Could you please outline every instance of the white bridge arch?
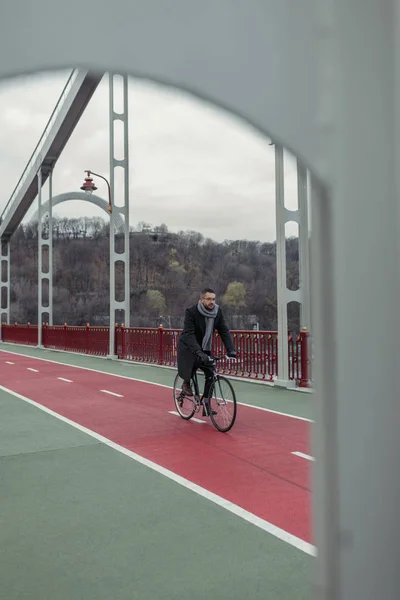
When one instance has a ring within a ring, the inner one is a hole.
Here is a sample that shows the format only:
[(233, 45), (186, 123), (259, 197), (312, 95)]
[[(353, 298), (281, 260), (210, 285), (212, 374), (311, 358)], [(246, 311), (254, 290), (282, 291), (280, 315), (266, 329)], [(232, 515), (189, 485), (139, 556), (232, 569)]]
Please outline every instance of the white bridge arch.
[[(90, 195), (84, 192), (75, 191), (77, 192), (69, 192), (57, 195), (52, 198), (52, 208), (64, 202), (76, 200), (82, 200), (91, 203), (100, 208), (109, 214), (108, 207), (109, 205), (107, 201), (101, 197), (94, 194)], [(124, 219), (118, 211), (115, 216), (115, 222), (117, 229), (123, 231), (124, 223)], [(43, 203), (43, 214), (45, 215), (49, 209), (49, 200)], [(33, 214), (33, 218), (38, 218), (38, 210)]]

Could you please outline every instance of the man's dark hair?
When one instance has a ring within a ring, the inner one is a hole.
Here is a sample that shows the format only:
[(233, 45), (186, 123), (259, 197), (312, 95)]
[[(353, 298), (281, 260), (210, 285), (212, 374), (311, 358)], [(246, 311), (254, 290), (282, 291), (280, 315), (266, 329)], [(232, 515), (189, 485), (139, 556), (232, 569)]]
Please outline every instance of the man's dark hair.
[(215, 294), (216, 292), (211, 288), (204, 288), (201, 293), (201, 297), (203, 297), (207, 294), (205, 293), (211, 293)]

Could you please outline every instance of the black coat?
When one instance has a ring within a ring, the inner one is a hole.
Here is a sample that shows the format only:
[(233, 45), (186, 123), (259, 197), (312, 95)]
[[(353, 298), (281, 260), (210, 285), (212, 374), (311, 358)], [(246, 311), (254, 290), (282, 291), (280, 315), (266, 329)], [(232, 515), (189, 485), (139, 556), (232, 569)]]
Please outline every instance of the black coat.
[[(202, 341), (204, 337), (206, 329), (206, 322), (205, 317), (197, 310), (197, 304), (185, 310), (184, 327), (178, 343), (177, 359), (178, 365), (178, 373), (181, 378), (185, 380), (189, 380), (196, 360), (196, 353), (202, 350)], [(214, 322), (214, 330), (217, 330), (228, 353), (235, 349), (233, 341), (222, 312), (220, 307)]]

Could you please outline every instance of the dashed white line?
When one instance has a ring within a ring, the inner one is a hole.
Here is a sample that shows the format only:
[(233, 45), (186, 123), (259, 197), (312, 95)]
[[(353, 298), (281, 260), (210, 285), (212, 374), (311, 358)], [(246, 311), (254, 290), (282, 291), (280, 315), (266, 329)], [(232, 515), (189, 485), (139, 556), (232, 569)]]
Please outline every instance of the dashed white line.
[(10, 361), (6, 361), (5, 360), (6, 364), (14, 365), (15, 363)]
[(300, 457), (310, 461), (315, 461), (315, 458), (309, 455), (305, 454), (304, 453), (295, 451), (296, 452), (292, 452), (292, 454)]
[[(205, 424), (205, 421), (192, 417), (190, 420), (196, 422), (196, 423)], [(167, 411), (171, 414), (175, 415), (180, 416), (178, 412), (176, 411)]]
[(107, 390), (99, 390), (102, 392), (118, 397), (122, 398), (123, 396), (124, 395), (120, 394)]
[[(17, 352), (7, 349), (0, 348), (0, 352), (2, 352), (13, 355), (21, 356), (35, 360), (88, 371), (131, 381), (135, 381), (149, 385), (169, 389), (173, 389), (173, 386), (150, 381), (133, 377), (92, 368), (84, 366), (76, 365), (71, 364), (45, 358), (38, 357), (22, 353), (24, 352)], [(311, 423), (316, 422), (311, 419), (288, 413), (281, 412), (271, 409), (250, 404), (239, 401), (237, 401), (237, 404), (257, 410), (279, 415), (288, 418)], [(157, 367), (157, 365), (145, 365), (149, 368)], [(132, 362), (136, 367), (138, 363)], [(143, 367), (143, 364), (139, 365)]]
[(58, 379), (65, 382), (71, 383), (74, 381), (64, 378), (60, 377), (56, 378)]
[(27, 370), (38, 373), (39, 371), (39, 370), (32, 368), (27, 368)]

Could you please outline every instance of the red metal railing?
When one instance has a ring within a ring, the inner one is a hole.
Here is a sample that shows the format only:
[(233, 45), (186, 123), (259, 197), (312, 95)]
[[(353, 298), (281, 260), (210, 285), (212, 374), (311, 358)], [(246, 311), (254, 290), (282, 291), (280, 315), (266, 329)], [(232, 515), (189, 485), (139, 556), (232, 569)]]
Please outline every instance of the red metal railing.
[(109, 331), (108, 327), (92, 327), (88, 325), (86, 327), (72, 326), (50, 326), (46, 325), (43, 327), (42, 342), (44, 347), (63, 350), (71, 352), (76, 352), (100, 356), (106, 356), (108, 353), (109, 335)]
[(178, 340), (181, 330), (167, 329), (160, 328), (156, 329), (152, 328), (126, 328), (122, 327), (117, 329), (116, 335), (117, 345), (117, 354), (119, 358), (152, 364), (156, 364), (168, 366), (176, 366), (177, 356), (177, 346)]
[[(234, 363), (224, 360), (219, 363), (218, 367), (220, 372), (237, 376), (254, 379), (272, 381), (277, 374), (277, 357), (278, 339), (277, 332), (273, 331), (268, 332), (264, 331), (233, 331), (232, 333), (237, 353), (237, 359)], [(224, 347), (220, 338), (216, 336), (214, 342), (213, 352), (217, 355), (224, 355)]]
[[(278, 335), (276, 331), (231, 331), (237, 352), (237, 360), (233, 362), (225, 360), (218, 363), (219, 372), (240, 377), (268, 381), (272, 381), (278, 376)], [(181, 330), (158, 328), (127, 328), (123, 327), (116, 327), (115, 336), (115, 354), (121, 359), (150, 364), (155, 364), (175, 367), (177, 363), (177, 346)], [(65, 325), (63, 326), (52, 326), (44, 325), (42, 339), (44, 347), (107, 357), (109, 353), (109, 327), (73, 327)], [(304, 330), (295, 339), (289, 332), (288, 341), (289, 379), (294, 380), (299, 387), (310, 387), (310, 368), (309, 333)], [(23, 325), (8, 325), (2, 324), (2, 341), (14, 343), (36, 345), (38, 339), (37, 326)], [(213, 352), (217, 355), (224, 355), (224, 348), (220, 337), (216, 334), (213, 340)]]
[(21, 325), (16, 323), (13, 325), (8, 325), (2, 324), (2, 332), (1, 338), (3, 342), (15, 343), (19, 344), (30, 345), (38, 345), (38, 330), (37, 326), (28, 324), (26, 325)]

